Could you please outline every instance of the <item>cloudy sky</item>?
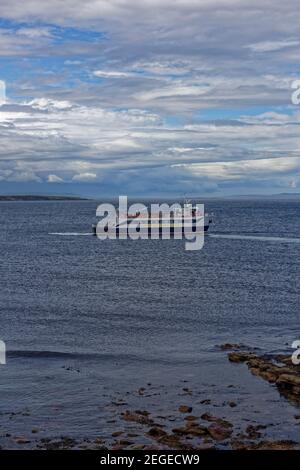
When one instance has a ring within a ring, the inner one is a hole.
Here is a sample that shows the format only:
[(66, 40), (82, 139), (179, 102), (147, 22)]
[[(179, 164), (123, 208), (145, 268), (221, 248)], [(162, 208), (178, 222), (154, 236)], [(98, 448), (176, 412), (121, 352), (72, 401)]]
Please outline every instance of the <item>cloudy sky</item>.
[(292, 192), (300, 192), (300, 105), (292, 104), (292, 82), (300, 78), (300, 12), (298, 0), (120, 0), (0, 0), (0, 193), (68, 193), (86, 195), (204, 195), (208, 196)]

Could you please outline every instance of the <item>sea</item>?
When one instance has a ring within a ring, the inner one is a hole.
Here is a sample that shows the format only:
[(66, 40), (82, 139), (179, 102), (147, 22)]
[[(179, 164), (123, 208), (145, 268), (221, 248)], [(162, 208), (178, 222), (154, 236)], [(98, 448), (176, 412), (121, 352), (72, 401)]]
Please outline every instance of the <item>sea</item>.
[(197, 415), (206, 412), (228, 419), (242, 432), (247, 425), (255, 423), (266, 425), (268, 437), (275, 439), (293, 439), (300, 443), (300, 427), (295, 417), (300, 411), (278, 393), (276, 387), (251, 374), (246, 365), (229, 363), (227, 353), (219, 347), (225, 343), (236, 343), (262, 354), (293, 353), (292, 343), (300, 338), (300, 200), (224, 200), (213, 199), (204, 201), (206, 211), (213, 213), (213, 223), (201, 251), (185, 251), (184, 240), (99, 240), (90, 233), (99, 201), (5, 201), (0, 203), (0, 339), (6, 343), (6, 364), (0, 366), (0, 445), (5, 448), (19, 447), (15, 438), (28, 438), (29, 446), (36, 446), (40, 439), (54, 439), (65, 436), (79, 441), (99, 439), (112, 446), (114, 432), (135, 432), (143, 443), (142, 426), (121, 420), (125, 410), (148, 410), (152, 416), (160, 417), (172, 425), (181, 419), (178, 411), (179, 405), (189, 405)]

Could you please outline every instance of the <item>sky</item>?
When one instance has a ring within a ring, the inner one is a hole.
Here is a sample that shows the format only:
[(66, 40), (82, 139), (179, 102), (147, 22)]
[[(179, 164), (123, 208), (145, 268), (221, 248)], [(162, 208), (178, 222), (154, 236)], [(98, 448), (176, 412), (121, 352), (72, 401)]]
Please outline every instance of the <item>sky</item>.
[(0, 194), (74, 194), (84, 196), (116, 196), (123, 194), (138, 196), (221, 196), (255, 194), (300, 193), (300, 105), (292, 103), (293, 82), (300, 79), (300, 13), (299, 0), (123, 0), (0, 0)]

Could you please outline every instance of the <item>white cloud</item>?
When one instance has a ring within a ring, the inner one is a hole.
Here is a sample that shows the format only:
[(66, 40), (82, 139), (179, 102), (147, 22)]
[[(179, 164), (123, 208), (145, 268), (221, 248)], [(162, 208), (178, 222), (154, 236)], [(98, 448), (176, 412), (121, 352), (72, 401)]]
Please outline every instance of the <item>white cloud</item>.
[(291, 108), (291, 80), (297, 78), (300, 40), (300, 30), (298, 0), (281, 1), (241, 0), (130, 0), (54, 0), (50, 2), (11, 0), (1, 0), (1, 17), (12, 20), (12, 27), (5, 20), (0, 30), (0, 54), (8, 58), (21, 73), (17, 76), (10, 75), (9, 94), (20, 97), (17, 103), (12, 99), (0, 108), (0, 179), (20, 178), (57, 182), (84, 181), (105, 181), (114, 188), (139, 176), (140, 191), (151, 187), (198, 188), (207, 179), (211, 188), (231, 182), (268, 180), (271, 185), (299, 181), (300, 123), (299, 108)]
[(200, 86), (196, 85), (186, 86), (182, 84), (177, 85), (171, 85), (167, 87), (158, 89), (154, 89), (150, 91), (146, 92), (137, 93), (136, 96), (139, 100), (145, 101), (159, 99), (157, 98), (179, 97), (200, 96), (205, 94), (211, 88), (208, 86)]
[(109, 111), (93, 106), (81, 106), (70, 103), (63, 107), (57, 101), (40, 98), (20, 105), (13, 103), (0, 108), (0, 176), (2, 180), (13, 181), (84, 182), (98, 181), (101, 173), (101, 183), (108, 178), (111, 184), (125, 184), (136, 172), (143, 183), (140, 190), (146, 189), (149, 177), (160, 175), (162, 187), (171, 184), (190, 188), (192, 184), (208, 181), (213, 185), (228, 181), (237, 182), (242, 180), (257, 181), (266, 178), (270, 180), (280, 179), (288, 184), (300, 174), (300, 160), (297, 153), (300, 149), (299, 129), (300, 125), (300, 112), (296, 111), (292, 115), (271, 112), (253, 116), (244, 116), (239, 120), (215, 122), (201, 122), (197, 124), (170, 126), (160, 120), (158, 116), (143, 110)]
[(28, 38), (33, 39), (47, 38), (52, 37), (52, 33), (50, 29), (51, 28), (43, 27), (22, 27), (24, 28), (19, 28), (17, 31), (17, 35), (23, 36)]
[(63, 101), (53, 100), (45, 98), (38, 98), (40, 99), (35, 99), (29, 102), (28, 101), (28, 105), (35, 109), (44, 110), (54, 109), (63, 110), (69, 109), (73, 106), (72, 105), (69, 101)]
[(294, 47), (299, 47), (300, 43), (298, 40), (289, 40), (277, 41), (273, 40), (275, 41), (267, 41), (256, 43), (246, 46), (254, 52), (258, 52), (262, 53), (267, 52), (272, 52), (287, 48)]
[(5, 81), (1, 80), (0, 81), (0, 105), (4, 104), (6, 101), (6, 85)]
[(265, 177), (269, 174), (291, 172), (300, 169), (300, 157), (283, 157), (281, 158), (275, 158), (235, 161), (228, 161), (206, 163), (186, 164), (173, 165), (173, 167), (181, 167), (191, 172), (196, 176), (215, 179), (213, 180), (234, 180), (254, 177), (258, 178)]
[(12, 174), (13, 173), (12, 170), (0, 170), (0, 181), (4, 181), (8, 179)]
[(126, 72), (114, 71), (98, 70), (93, 72), (93, 75), (100, 78), (127, 78), (131, 76), (133, 76), (134, 75)]
[(11, 173), (6, 179), (6, 181), (14, 182), (18, 182), (22, 183), (27, 182), (42, 182), (42, 179), (32, 171), (28, 170), (30, 171), (19, 171), (11, 172)]
[(47, 181), (50, 183), (59, 183), (65, 181), (62, 178), (54, 174), (49, 174), (47, 178)]
[[(133, 65), (134, 69), (146, 72), (149, 74), (167, 76), (169, 75), (178, 76), (184, 75), (190, 72), (194, 71), (194, 69), (191, 65), (189, 61), (183, 60), (177, 61), (179, 62), (173, 61), (159, 61), (147, 62), (143, 61), (137, 62)], [(202, 72), (205, 70), (210, 70), (205, 64), (200, 65), (196, 68), (198, 72)]]
[(73, 181), (86, 182), (94, 181), (97, 177), (98, 176), (94, 173), (90, 173), (86, 172), (87, 173), (82, 173), (74, 175), (72, 179)]

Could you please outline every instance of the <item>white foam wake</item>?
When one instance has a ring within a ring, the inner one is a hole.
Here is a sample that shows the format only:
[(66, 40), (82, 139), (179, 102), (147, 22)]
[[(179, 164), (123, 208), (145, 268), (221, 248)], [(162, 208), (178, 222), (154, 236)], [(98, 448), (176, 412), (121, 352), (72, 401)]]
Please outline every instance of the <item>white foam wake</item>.
[(300, 238), (279, 237), (265, 236), (240, 235), (228, 234), (209, 234), (210, 237), (215, 238), (231, 239), (242, 240), (246, 240), (263, 241), (270, 242), (289, 243), (300, 243)]
[(85, 233), (77, 232), (51, 232), (53, 233), (49, 233), (49, 235), (66, 236), (86, 236), (93, 235), (93, 233), (89, 232)]

